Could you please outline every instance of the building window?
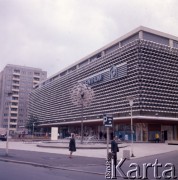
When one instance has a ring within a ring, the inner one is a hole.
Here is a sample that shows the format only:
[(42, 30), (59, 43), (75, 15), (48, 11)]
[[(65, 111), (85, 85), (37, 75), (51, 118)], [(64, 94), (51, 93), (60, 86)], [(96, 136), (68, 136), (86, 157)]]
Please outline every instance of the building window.
[(14, 85), (15, 84), (19, 84), (19, 81), (13, 80)]
[(69, 73), (77, 69), (77, 67), (75, 66), (71, 68), (68, 70)]
[(34, 77), (35, 82), (36, 81), (39, 81), (41, 79), (39, 78)]
[(17, 106), (18, 104), (19, 103), (13, 102), (12, 101), (12, 105)]
[(11, 113), (11, 117), (17, 117), (17, 114)]
[(178, 41), (173, 41), (173, 47), (178, 48)]
[(18, 75), (13, 75), (13, 78), (19, 79), (21, 77)]
[(11, 88), (15, 89), (19, 89), (19, 87), (18, 86), (14, 86)]
[(16, 73), (20, 73), (20, 70), (16, 69), (14, 69), (15, 74)]
[(11, 111), (17, 111), (17, 108), (11, 108)]
[(146, 32), (144, 32), (143, 35), (143, 39), (151, 41), (162, 44), (169, 45), (169, 39), (161, 36)]
[(88, 59), (84, 61), (79, 64), (79, 67), (82, 67), (88, 64), (89, 60), (88, 62)]
[(15, 123), (16, 123), (16, 119), (10, 119), (10, 122)]
[(40, 73), (38, 72), (34, 72), (34, 75), (39, 76), (40, 76)]
[(10, 125), (10, 128), (16, 128), (16, 125)]
[(12, 100), (18, 100), (18, 97), (12, 97)]
[(63, 71), (65, 72), (60, 73), (60, 76), (63, 76), (67, 74), (67, 71)]

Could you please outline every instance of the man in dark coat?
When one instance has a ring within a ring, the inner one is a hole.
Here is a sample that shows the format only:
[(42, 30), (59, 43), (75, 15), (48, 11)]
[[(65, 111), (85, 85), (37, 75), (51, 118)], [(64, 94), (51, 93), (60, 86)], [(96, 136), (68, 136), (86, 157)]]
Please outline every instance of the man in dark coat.
[(103, 136), (103, 134), (101, 130), (99, 133), (99, 139), (101, 140)]
[(73, 134), (71, 134), (71, 138), (69, 144), (69, 149), (70, 153), (69, 158), (72, 158), (72, 153), (76, 151), (76, 146), (75, 139), (75, 135)]
[(119, 150), (117, 142), (117, 136), (115, 136), (113, 140), (111, 142), (111, 151), (113, 155), (114, 165), (115, 169), (114, 167), (115, 171), (115, 176), (116, 178), (116, 173), (117, 159), (117, 152), (119, 152)]

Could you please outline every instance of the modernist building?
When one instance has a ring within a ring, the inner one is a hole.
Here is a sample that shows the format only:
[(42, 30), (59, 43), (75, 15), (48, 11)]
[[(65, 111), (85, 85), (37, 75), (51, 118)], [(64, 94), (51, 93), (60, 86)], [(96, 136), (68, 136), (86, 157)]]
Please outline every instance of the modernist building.
[(97, 133), (106, 129), (103, 126), (103, 114), (112, 114), (114, 118), (114, 131), (122, 138), (126, 135), (131, 136), (130, 125), (131, 120), (130, 113), (131, 109), (127, 97), (131, 95), (135, 97), (133, 108), (134, 140), (139, 141), (153, 141), (157, 132), (162, 140), (173, 139), (178, 139), (178, 49), (178, 37), (177, 37), (141, 26), (91, 54), (85, 57), (36, 86), (34, 90), (30, 94), (29, 115), (33, 115), (38, 116), (41, 127), (49, 128), (55, 126), (59, 127), (60, 130), (64, 135), (66, 131), (73, 132), (80, 132), (81, 114), (81, 109), (72, 104), (70, 92), (74, 85), (78, 82), (83, 82), (88, 84), (93, 89), (95, 94), (94, 99), (90, 107), (84, 108), (84, 129), (86, 133)]
[[(12, 65), (7, 65), (0, 73), (0, 127), (3, 128), (7, 128), (9, 109), (9, 102), (10, 104), (10, 132), (12, 133), (20, 129), (25, 126), (27, 120), (27, 116), (28, 98), (29, 94), (35, 85), (39, 83), (40, 81), (44, 81), (47, 77), (47, 72), (41, 70), (41, 69), (22, 66)], [(8, 93), (12, 93), (11, 98), (10, 100), (8, 97)]]

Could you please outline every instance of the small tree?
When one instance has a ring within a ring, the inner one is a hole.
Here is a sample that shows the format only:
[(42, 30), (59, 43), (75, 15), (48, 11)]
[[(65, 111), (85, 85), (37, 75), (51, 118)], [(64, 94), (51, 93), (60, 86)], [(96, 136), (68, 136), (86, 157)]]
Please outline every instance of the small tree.
[(26, 129), (27, 127), (28, 131), (32, 132), (34, 131), (32, 130), (37, 131), (40, 129), (38, 128), (39, 122), (39, 118), (38, 117), (34, 115), (30, 115), (28, 122), (27, 120)]

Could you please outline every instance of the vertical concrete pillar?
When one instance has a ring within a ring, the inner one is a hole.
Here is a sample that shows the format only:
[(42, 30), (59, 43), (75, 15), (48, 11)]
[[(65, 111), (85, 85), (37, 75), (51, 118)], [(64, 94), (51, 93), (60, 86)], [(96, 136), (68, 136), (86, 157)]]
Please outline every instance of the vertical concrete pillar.
[(172, 47), (173, 47), (173, 40), (171, 39), (169, 39), (169, 46)]
[(139, 39), (143, 39), (143, 31), (139, 31)]
[(175, 124), (173, 127), (173, 140), (177, 140), (177, 126)]
[(141, 124), (141, 142), (143, 142), (143, 124)]
[(105, 54), (105, 53), (104, 49), (101, 53), (102, 58)]

